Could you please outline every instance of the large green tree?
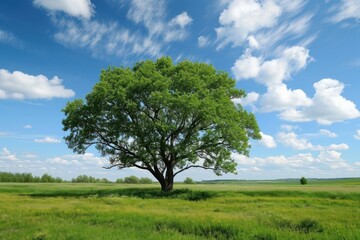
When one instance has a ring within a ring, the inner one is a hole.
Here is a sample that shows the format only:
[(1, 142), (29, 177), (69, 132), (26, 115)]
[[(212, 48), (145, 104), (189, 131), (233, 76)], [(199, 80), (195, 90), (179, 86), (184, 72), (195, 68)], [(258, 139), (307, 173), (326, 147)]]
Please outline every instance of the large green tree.
[(65, 117), (63, 121), (64, 131), (69, 131), (65, 139), (68, 147), (79, 153), (83, 153), (93, 144), (101, 154), (109, 157), (109, 168), (116, 167), (120, 169), (134, 167), (149, 171), (159, 182), (163, 191), (169, 191), (173, 190), (174, 176), (188, 169), (195, 168), (212, 169), (216, 174), (236, 172), (236, 163), (231, 157), (231, 153), (236, 152), (248, 155), (250, 146), (249, 138), (260, 139), (259, 129), (254, 115), (246, 111), (239, 105), (235, 105), (232, 99), (246, 96), (244, 91), (235, 88), (235, 81), (224, 72), (218, 71), (209, 64), (184, 61), (174, 65), (170, 57), (164, 57), (154, 61), (145, 61), (137, 63), (133, 68), (118, 67), (112, 67), (101, 72), (100, 80), (84, 100), (78, 99), (68, 103), (64, 109)]

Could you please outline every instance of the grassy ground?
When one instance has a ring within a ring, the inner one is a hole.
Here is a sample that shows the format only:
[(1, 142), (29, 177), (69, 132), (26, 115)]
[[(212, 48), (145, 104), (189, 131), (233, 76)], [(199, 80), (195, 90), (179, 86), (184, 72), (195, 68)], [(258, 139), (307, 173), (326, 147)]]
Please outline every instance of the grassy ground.
[(0, 183), (0, 239), (77, 239), (240, 239), (268, 240), (275, 239), (360, 239), (360, 179), (346, 179), (345, 180), (311, 181), (304, 187), (293, 181), (255, 182), (249, 181), (230, 183), (183, 185), (177, 183), (175, 192), (168, 194), (159, 194), (158, 185), (78, 184), (24, 184)]

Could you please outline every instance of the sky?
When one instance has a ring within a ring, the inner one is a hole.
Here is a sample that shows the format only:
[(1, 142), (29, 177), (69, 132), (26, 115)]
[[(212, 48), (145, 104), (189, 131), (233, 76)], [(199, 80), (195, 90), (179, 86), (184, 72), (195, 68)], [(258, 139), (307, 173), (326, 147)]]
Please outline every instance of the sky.
[(66, 134), (62, 129), (63, 109), (68, 102), (78, 98), (84, 98), (98, 81), (101, 70), (112, 66), (132, 67), (136, 62), (150, 59), (154, 60), (162, 56), (170, 56), (175, 63), (186, 60), (212, 64), (216, 69), (225, 71), (236, 80), (236, 87), (247, 91), (246, 98), (233, 100), (255, 114), (261, 130), (262, 141), (251, 141), (252, 148), (248, 157), (233, 153), (233, 157), (238, 164), (237, 174), (228, 174), (218, 177), (209, 170), (198, 169), (186, 171), (176, 177), (177, 182), (189, 176), (195, 180), (222, 179), (272, 179), (309, 177), (308, 178), (360, 177), (360, 0), (323, 0), (319, 1), (293, 0), (181, 0), (20, 0), (14, 1), (0, 1), (0, 172), (29, 172), (38, 177), (45, 173), (68, 180), (82, 174), (113, 180), (127, 176), (152, 177), (148, 172), (136, 169), (112, 170), (103, 169), (109, 162), (93, 148), (83, 155), (74, 154), (67, 146), (63, 139)]

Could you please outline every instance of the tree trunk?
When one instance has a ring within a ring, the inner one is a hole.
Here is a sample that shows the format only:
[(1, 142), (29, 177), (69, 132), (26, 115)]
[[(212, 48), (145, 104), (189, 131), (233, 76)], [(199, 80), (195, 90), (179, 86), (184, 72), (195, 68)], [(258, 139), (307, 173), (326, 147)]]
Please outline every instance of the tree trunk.
[(160, 182), (162, 191), (165, 192), (169, 192), (173, 190), (173, 186), (174, 180), (173, 182), (173, 177), (169, 179), (164, 179), (164, 181), (162, 182)]
[(167, 168), (166, 171), (165, 177), (160, 182), (162, 190), (162, 191), (167, 192), (169, 192), (173, 190), (174, 178), (173, 169), (171, 166)]

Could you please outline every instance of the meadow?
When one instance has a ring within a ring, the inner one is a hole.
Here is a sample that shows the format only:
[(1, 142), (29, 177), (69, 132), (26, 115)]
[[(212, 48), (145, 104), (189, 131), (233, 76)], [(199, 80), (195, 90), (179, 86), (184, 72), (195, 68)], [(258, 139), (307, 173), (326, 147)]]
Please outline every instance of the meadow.
[(161, 193), (157, 184), (139, 185), (104, 183), (0, 183), (0, 239), (26, 239), (30, 240), (55, 239), (220, 239), (248, 239), (261, 240), (284, 239), (360, 239), (360, 179), (340, 179), (336, 180), (310, 180), (308, 185), (300, 185), (298, 181), (230, 181), (188, 185), (177, 183), (172, 193)]

